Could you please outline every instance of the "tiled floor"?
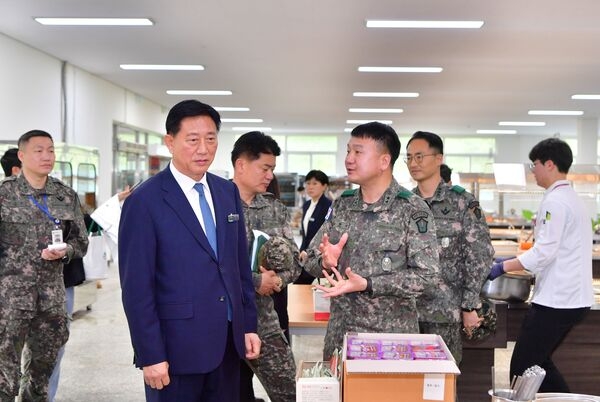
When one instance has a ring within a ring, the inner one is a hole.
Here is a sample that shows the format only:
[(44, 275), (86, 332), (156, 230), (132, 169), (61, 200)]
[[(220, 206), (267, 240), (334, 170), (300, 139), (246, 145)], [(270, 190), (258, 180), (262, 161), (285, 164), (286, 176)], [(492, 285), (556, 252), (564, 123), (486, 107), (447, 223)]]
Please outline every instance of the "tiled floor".
[[(121, 304), (120, 291), (116, 269), (110, 267), (110, 278), (102, 282), (103, 287), (97, 291), (97, 300), (90, 311), (78, 311), (71, 326), (71, 334), (63, 360), (61, 377), (56, 402), (144, 402), (143, 384), (141, 372), (132, 366), (132, 353), (127, 326)], [(323, 339), (317, 336), (294, 337), (292, 344), (296, 360), (317, 360), (321, 358)], [(499, 385), (508, 384), (507, 368), (511, 350), (497, 352), (496, 363)], [(268, 400), (259, 382), (255, 381), (256, 396)]]

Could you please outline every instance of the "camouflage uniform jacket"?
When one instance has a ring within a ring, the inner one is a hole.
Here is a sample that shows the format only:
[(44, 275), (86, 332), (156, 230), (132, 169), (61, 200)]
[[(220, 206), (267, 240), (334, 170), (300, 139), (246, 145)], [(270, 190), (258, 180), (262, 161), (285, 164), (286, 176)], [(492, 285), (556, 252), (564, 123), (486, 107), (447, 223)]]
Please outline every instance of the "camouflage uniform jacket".
[(318, 246), (324, 234), (328, 234), (332, 243), (337, 243), (343, 233), (348, 233), (348, 240), (338, 261), (338, 266), (342, 272), (348, 267), (364, 278), (370, 278), (373, 292), (354, 292), (331, 299), (331, 312), (326, 339), (325, 356), (334, 346), (341, 347), (341, 338), (346, 331), (379, 332), (418, 332), (416, 303), (415, 298), (434, 282), (439, 272), (438, 252), (433, 217), (424, 201), (393, 180), (378, 202), (369, 205), (363, 201), (360, 189), (345, 191), (334, 203), (329, 216), (312, 241), (307, 252), (309, 256), (304, 268), (315, 277), (322, 277), (321, 259)]
[(14, 308), (27, 311), (46, 310), (57, 305), (64, 305), (65, 299), (63, 276), (63, 264), (61, 260), (48, 261), (41, 258), (41, 252), (52, 242), (51, 231), (55, 229), (55, 223), (32, 202), (29, 197), (34, 197), (42, 206), (44, 202), (43, 194), (47, 196), (46, 204), (51, 215), (60, 221), (60, 227), (63, 232), (63, 241), (72, 247), (67, 248), (69, 258), (81, 257), (86, 253), (88, 242), (86, 230), (78, 197), (74, 191), (59, 180), (48, 176), (45, 189), (37, 190), (30, 186), (24, 176), (6, 178), (0, 184), (0, 303), (8, 302)]
[[(282, 267), (277, 267), (277, 275), (281, 278), (283, 287), (292, 282), (299, 276), (301, 269), (299, 262), (299, 251), (294, 239), (290, 224), (290, 217), (286, 207), (270, 193), (263, 193), (255, 196), (250, 205), (242, 201), (244, 212), (244, 216), (249, 248), (248, 255), (250, 259), (252, 246), (254, 240), (253, 229), (262, 231), (270, 236), (277, 236), (287, 239), (289, 249), (284, 251), (278, 250), (271, 250), (266, 253), (288, 254)], [(270, 296), (262, 296), (255, 292), (258, 318), (258, 336), (264, 337), (281, 331), (277, 314), (274, 309), (273, 301)], [(256, 291), (260, 288), (261, 278), (260, 272), (253, 272), (253, 283)], [(264, 267), (268, 269), (275, 269), (275, 267)]]
[[(425, 200), (434, 215), (439, 251), (441, 272), (439, 287), (432, 292), (427, 292), (418, 299), (418, 307), (421, 321), (430, 322), (461, 322), (461, 308), (469, 309), (481, 307), (479, 296), (481, 288), (489, 273), (494, 253), (485, 217), (476, 198), (459, 186), (449, 186), (441, 181), (433, 196)], [(418, 187), (412, 190), (420, 196)]]

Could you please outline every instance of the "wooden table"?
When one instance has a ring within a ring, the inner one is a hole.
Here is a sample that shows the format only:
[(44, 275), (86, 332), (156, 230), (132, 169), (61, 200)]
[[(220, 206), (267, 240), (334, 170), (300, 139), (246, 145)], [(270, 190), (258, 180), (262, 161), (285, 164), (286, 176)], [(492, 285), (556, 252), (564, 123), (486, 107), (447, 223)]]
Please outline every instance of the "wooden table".
[(290, 284), (288, 287), (288, 307), (289, 325), (290, 343), (293, 335), (325, 335), (327, 325), (327, 321), (318, 321), (314, 320), (313, 294), (312, 285), (298, 285)]

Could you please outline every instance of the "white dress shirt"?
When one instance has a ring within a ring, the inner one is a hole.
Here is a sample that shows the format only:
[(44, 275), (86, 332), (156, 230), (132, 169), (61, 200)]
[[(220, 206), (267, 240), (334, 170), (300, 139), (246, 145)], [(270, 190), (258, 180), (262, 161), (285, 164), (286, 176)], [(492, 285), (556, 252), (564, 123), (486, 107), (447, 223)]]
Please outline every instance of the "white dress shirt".
[(575, 308), (588, 307), (594, 304), (592, 277), (592, 232), (591, 219), (584, 204), (567, 180), (559, 180), (551, 185), (545, 192), (538, 211), (534, 230), (535, 238), (534, 246), (517, 258), (526, 269), (536, 275), (532, 302), (552, 308)]
[(308, 225), (316, 207), (318, 200), (316, 203), (315, 201), (311, 199), (311, 202), (306, 212), (305, 216), (303, 220), (303, 227), (305, 235), (307, 233)]
[(186, 197), (205, 233), (206, 233), (204, 222), (199, 202), (199, 195), (198, 191), (194, 189), (194, 185), (201, 182), (204, 186), (204, 194), (212, 213), (215, 224), (215, 227), (218, 227), (215, 217), (214, 207), (210, 189), (207, 183), (206, 174), (203, 175), (202, 179), (198, 182), (178, 171), (175, 167), (172, 162), (169, 165), (171, 172)]

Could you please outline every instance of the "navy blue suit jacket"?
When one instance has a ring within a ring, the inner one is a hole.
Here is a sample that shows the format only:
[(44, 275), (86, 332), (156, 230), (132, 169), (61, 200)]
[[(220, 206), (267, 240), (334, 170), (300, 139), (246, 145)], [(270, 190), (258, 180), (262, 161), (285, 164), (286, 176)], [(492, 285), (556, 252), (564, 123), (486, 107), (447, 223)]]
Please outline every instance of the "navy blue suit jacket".
[(241, 358), (245, 356), (244, 333), (256, 332), (256, 310), (242, 206), (237, 188), (233, 183), (207, 172), (207, 179), (214, 205), (219, 255), (217, 259), (191, 206), (168, 167), (144, 183), (127, 198), (122, 209), (119, 232), (119, 267), (122, 290), (122, 298), (134, 349), (136, 366), (141, 367), (168, 361), (170, 374), (196, 374), (211, 372), (221, 363), (226, 345), (228, 326), (226, 294), (232, 307), (232, 327), (235, 346)]
[(306, 233), (304, 231), (303, 221), (311, 202), (310, 199), (303, 204), (303, 212), (301, 226), (302, 243), (300, 248), (301, 252), (307, 249), (312, 239), (316, 234), (324, 222), (328, 211), (332, 203), (332, 201), (323, 194), (319, 199), (311, 216), (308, 223)]

